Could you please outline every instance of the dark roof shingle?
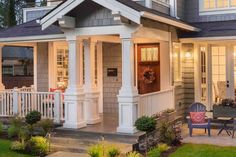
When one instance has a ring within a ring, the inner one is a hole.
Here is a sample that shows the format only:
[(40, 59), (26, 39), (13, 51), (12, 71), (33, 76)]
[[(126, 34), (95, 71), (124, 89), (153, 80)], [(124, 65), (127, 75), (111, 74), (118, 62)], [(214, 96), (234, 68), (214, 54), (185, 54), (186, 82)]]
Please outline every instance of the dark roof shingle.
[(192, 25), (200, 29), (202, 30), (199, 32), (180, 32), (179, 35), (180, 38), (189, 38), (206, 37), (214, 37), (231, 36), (236, 36), (236, 20), (233, 20), (229, 21), (224, 21), (208, 22), (204, 22), (194, 23), (190, 24)]
[(36, 22), (36, 20), (34, 20), (15, 26), (11, 27), (7, 29), (3, 30), (0, 31), (0, 38), (20, 37), (33, 36), (48, 35), (63, 34), (63, 33), (58, 26), (51, 25), (51, 26), (44, 30), (41, 29), (41, 25)]

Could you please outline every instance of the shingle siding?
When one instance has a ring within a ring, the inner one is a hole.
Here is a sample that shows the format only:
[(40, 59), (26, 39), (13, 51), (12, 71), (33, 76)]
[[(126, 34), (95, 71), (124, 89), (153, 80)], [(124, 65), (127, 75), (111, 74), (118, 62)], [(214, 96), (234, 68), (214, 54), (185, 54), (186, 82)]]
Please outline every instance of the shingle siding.
[(185, 0), (177, 0), (177, 15), (180, 19), (184, 20), (185, 18)]
[(37, 46), (37, 90), (40, 91), (48, 91), (49, 87), (49, 82), (48, 76), (49, 78), (48, 69), (48, 43), (46, 42), (42, 43), (38, 43)]
[(34, 20), (39, 18), (43, 16), (51, 10), (47, 9), (44, 9), (46, 10), (37, 10), (27, 11), (25, 17), (26, 15), (26, 22)]
[(153, 9), (166, 14), (170, 14), (170, 7), (168, 7), (159, 3), (155, 2), (154, 3), (153, 1), (152, 6)]
[[(103, 77), (103, 93), (104, 99), (103, 97), (104, 107), (104, 113), (107, 113), (118, 114), (118, 103), (117, 96), (121, 87), (122, 83), (122, 61), (121, 46), (120, 44), (108, 43), (103, 43), (103, 72), (104, 70)], [(117, 68), (118, 70), (118, 77), (107, 77), (107, 68)]]

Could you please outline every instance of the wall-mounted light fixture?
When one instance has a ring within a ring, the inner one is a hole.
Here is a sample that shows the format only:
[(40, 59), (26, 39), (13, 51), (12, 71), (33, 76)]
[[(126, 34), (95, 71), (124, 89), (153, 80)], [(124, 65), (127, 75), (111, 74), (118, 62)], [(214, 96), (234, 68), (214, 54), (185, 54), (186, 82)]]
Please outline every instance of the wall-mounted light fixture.
[(185, 58), (192, 58), (192, 53), (188, 51), (185, 53)]

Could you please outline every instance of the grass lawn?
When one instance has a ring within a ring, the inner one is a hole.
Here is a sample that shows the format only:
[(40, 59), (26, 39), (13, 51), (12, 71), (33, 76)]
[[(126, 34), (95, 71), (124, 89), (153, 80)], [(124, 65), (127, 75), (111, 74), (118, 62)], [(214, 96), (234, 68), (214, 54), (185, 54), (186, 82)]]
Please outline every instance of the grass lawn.
[(14, 152), (9, 149), (11, 144), (11, 141), (3, 140), (0, 139), (0, 157), (30, 157), (30, 155), (19, 154), (15, 152)]
[(181, 147), (174, 153), (169, 156), (172, 157), (235, 157), (236, 155), (236, 147), (222, 147), (210, 145), (186, 144)]

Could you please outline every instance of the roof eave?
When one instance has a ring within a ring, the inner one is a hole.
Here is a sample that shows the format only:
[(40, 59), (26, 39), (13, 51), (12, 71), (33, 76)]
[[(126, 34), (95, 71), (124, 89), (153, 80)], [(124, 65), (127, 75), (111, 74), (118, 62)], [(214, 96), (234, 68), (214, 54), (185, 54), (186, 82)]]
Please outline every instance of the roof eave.
[(151, 13), (144, 11), (142, 13), (141, 11), (141, 16), (145, 18), (151, 19), (157, 21), (168, 24), (169, 25), (170, 25), (183, 29), (190, 31), (198, 32), (201, 31), (200, 29), (190, 25), (186, 24), (182, 22), (180, 22), (167, 18)]
[(24, 42), (31, 42), (44, 41), (59, 40), (65, 39), (65, 35), (63, 34), (54, 34), (52, 35), (43, 35), (33, 36), (17, 37), (16, 37), (0, 38), (0, 42), (3, 43), (9, 43)]

